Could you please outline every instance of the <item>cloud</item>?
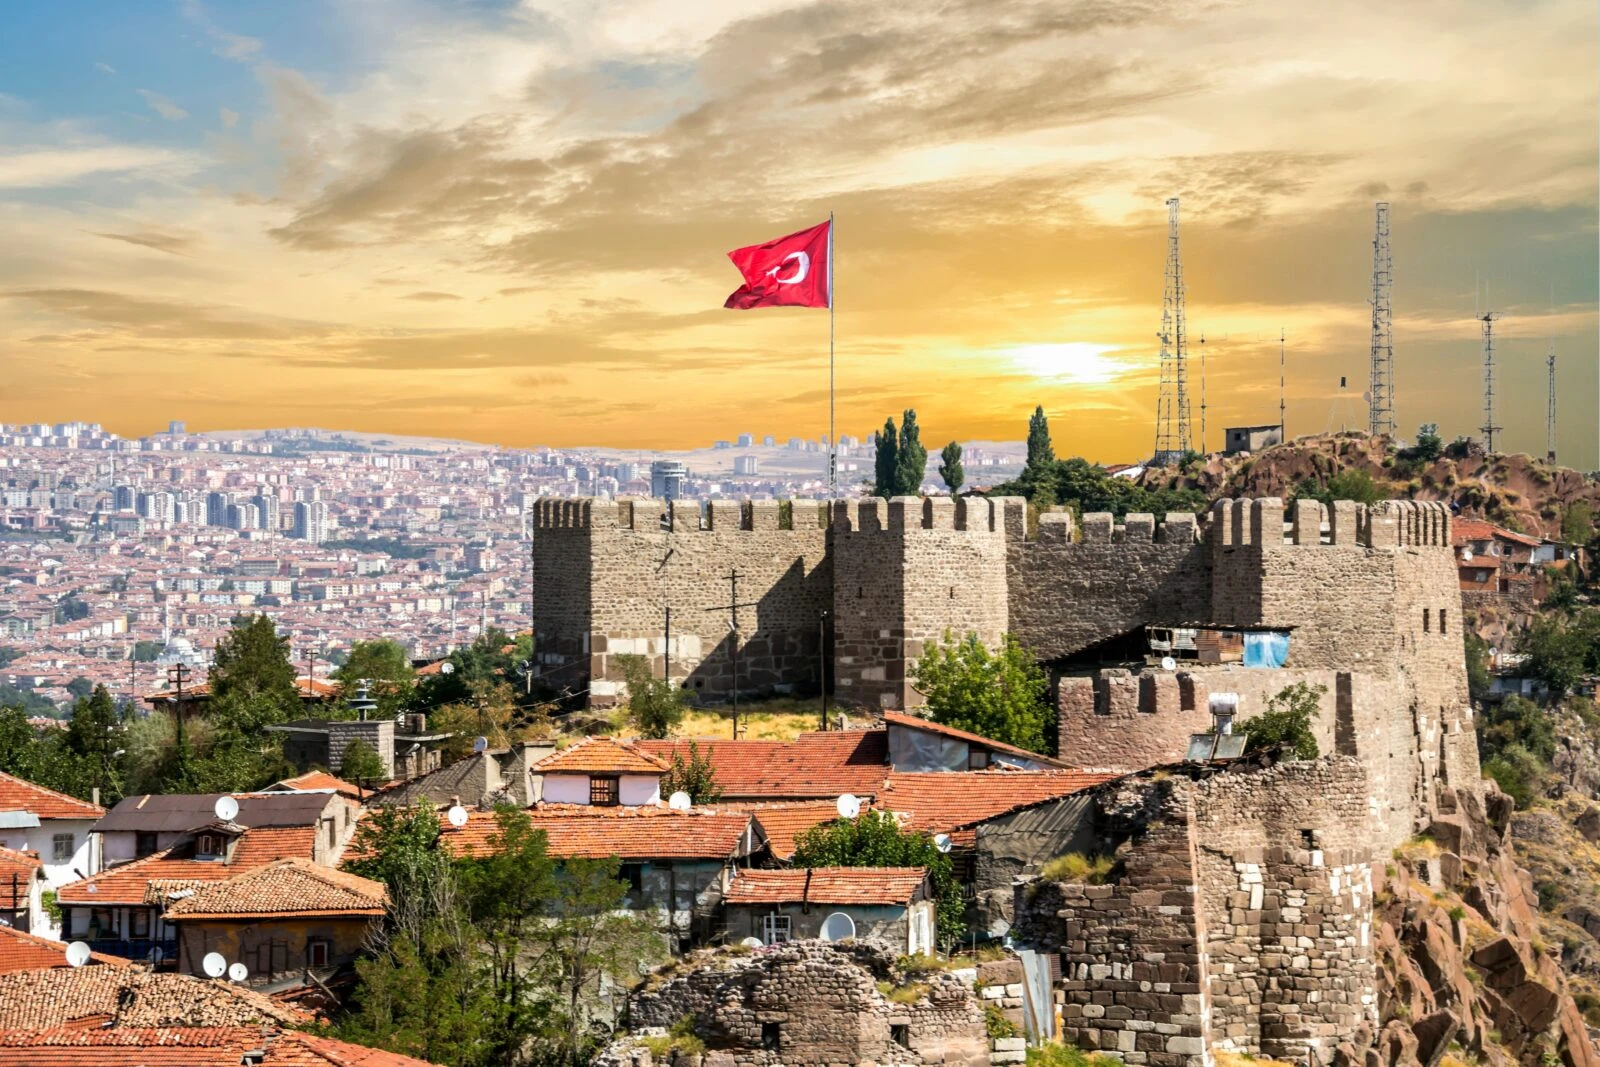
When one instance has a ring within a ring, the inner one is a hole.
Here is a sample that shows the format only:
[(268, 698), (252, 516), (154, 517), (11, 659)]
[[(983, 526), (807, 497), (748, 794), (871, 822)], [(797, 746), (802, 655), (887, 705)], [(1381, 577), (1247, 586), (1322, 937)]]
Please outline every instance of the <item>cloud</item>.
[(222, 106), (219, 110), (220, 120), (224, 128), (233, 129), (237, 124), (240, 117), (239, 113), (230, 109)]
[(458, 301), (463, 298), (455, 294), (439, 291), (418, 291), (403, 295), (402, 299), (423, 302), (435, 302)]
[(231, 33), (215, 23), (199, 0), (184, 0), (181, 10), (185, 17), (202, 29), (213, 41), (215, 54), (232, 60), (243, 61), (249, 60), (262, 50), (261, 39)]
[(89, 231), (100, 237), (175, 255), (185, 255), (194, 243), (194, 238), (187, 236), (149, 231), (144, 232), (122, 233)]
[(147, 104), (163, 118), (169, 121), (179, 121), (188, 117), (188, 112), (163, 95), (147, 89), (137, 89), (137, 93), (145, 100)]
[(313, 332), (306, 323), (297, 325), (282, 321), (272, 322), (234, 314), (220, 308), (190, 305), (101, 290), (67, 289), (42, 289), (0, 290), (0, 298), (29, 302), (54, 315), (119, 328), (134, 336), (150, 339), (279, 339)]
[(42, 188), (69, 184), (98, 173), (143, 170), (177, 162), (181, 157), (167, 150), (129, 145), (103, 145), (90, 147), (23, 150), (8, 154), (0, 153), (0, 188)]
[(104, 62), (96, 62), (94, 65), (97, 70), (109, 75), (114, 75), (118, 72), (112, 66)]

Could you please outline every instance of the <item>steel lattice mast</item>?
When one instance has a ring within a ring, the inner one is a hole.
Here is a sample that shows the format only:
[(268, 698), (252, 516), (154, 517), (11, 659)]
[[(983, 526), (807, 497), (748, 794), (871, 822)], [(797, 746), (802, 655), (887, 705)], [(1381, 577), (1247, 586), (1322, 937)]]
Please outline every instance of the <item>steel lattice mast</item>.
[(1554, 464), (1556, 456), (1556, 356), (1553, 338), (1548, 344), (1546, 361), (1547, 371), (1547, 462)]
[(1372, 309), (1370, 352), (1369, 405), (1369, 433), (1373, 435), (1385, 434), (1393, 436), (1396, 428), (1393, 397), (1394, 383), (1391, 292), (1392, 280), (1392, 263), (1389, 240), (1389, 203), (1377, 202), (1375, 206), (1375, 226), (1371, 305)]
[(1495, 434), (1503, 428), (1495, 424), (1495, 376), (1493, 334), (1493, 322), (1501, 316), (1493, 311), (1486, 311), (1478, 317), (1482, 325), (1484, 360), (1483, 372), (1484, 388), (1483, 398), (1484, 414), (1484, 424), (1480, 427), (1486, 451), (1492, 453), (1495, 447)]
[(1167, 199), (1169, 230), (1161, 332), (1160, 379), (1158, 396), (1155, 462), (1159, 465), (1175, 462), (1191, 449), (1190, 410), (1187, 392), (1187, 344), (1183, 281), (1179, 240), (1179, 199)]

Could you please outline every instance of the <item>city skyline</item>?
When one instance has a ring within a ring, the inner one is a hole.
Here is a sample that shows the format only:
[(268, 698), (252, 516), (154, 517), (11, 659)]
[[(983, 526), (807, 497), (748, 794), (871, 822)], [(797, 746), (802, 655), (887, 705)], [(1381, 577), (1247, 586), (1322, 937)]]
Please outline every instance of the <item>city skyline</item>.
[(940, 13), (840, 11), (824, 3), (753, 3), (714, 10), (667, 0), (609, 5), (285, 3), (265, 9), (193, 1), (154, 5), (86, 4), (93, 17), (66, 20), (52, 4), (18, 3), (0, 58), (0, 354), (0, 422), (94, 420), (130, 437), (177, 417), (198, 431), (305, 425), (506, 445), (690, 450), (746, 429), (814, 439), (826, 432), (826, 314), (793, 309), (737, 314), (719, 306), (737, 280), (724, 252), (838, 214), (839, 430), (857, 434), (915, 406), (929, 440), (1021, 440), (1033, 404), (1046, 406), (1060, 451), (1109, 462), (1148, 456), (1153, 437), (1166, 197), (1181, 198), (1194, 404), (1204, 335), (1208, 447), (1220, 449), (1222, 426), (1276, 422), (1279, 328), (1287, 329), (1289, 435), (1364, 424), (1373, 200), (1392, 202), (1398, 429), (1435, 421), (1448, 439), (1481, 424), (1481, 347), (1473, 312), (1495, 308), (1503, 447), (1543, 454), (1546, 337), (1557, 343), (1561, 459), (1588, 470), (1600, 464), (1596, 440), (1595, 14), (1590, 4), (1415, 6), (1296, 12), (1243, 1), (1203, 9), (956, 4)]

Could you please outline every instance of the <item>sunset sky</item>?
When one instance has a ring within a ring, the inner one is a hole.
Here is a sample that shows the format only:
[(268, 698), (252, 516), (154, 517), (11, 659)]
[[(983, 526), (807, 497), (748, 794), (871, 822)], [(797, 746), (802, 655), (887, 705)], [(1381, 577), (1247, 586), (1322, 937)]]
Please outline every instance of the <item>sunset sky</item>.
[(1190, 333), (1205, 336), (1208, 445), (1218, 449), (1224, 424), (1276, 422), (1279, 328), (1286, 329), (1290, 434), (1364, 424), (1373, 200), (1391, 200), (1398, 416), (1404, 434), (1431, 420), (1450, 438), (1480, 425), (1482, 353), (1474, 306), (1499, 310), (1503, 441), (1511, 449), (1543, 452), (1547, 337), (1557, 344), (1562, 460), (1597, 468), (1597, 16), (1594, 1), (954, 0), (902, 3), (831, 0), (271, 0), (8, 0), (0, 57), (0, 421), (96, 420), (125, 435), (149, 432), (178, 417), (197, 430), (308, 426), (532, 445), (688, 448), (744, 431), (813, 437), (827, 431), (827, 312), (721, 308), (740, 279), (724, 253), (836, 216), (840, 430), (861, 434), (907, 405), (918, 409), (926, 440), (1023, 437), (1033, 404), (1047, 407), (1059, 453), (1129, 461), (1151, 451), (1167, 196), (1181, 197)]

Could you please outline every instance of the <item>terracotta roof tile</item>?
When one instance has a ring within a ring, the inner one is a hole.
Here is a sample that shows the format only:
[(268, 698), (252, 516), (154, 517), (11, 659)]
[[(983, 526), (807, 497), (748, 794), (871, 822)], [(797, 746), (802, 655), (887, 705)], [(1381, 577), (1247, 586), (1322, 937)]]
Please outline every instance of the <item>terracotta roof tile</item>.
[(168, 906), (165, 917), (170, 920), (226, 916), (243, 916), (332, 914), (381, 915), (388, 901), (385, 886), (372, 880), (321, 866), (304, 857), (294, 857), (262, 866), (206, 886)]
[(974, 841), (973, 824), (1014, 809), (1051, 798), (1073, 794), (1116, 776), (1111, 774), (1076, 771), (995, 771), (961, 773), (935, 772), (891, 773), (884, 791), (877, 799), (876, 807), (895, 812), (905, 817), (906, 825), (914, 829), (950, 833), (956, 845), (970, 846)]
[(236, 1026), (264, 1022), (298, 1023), (306, 1018), (300, 1013), (277, 1004), (262, 994), (228, 983), (221, 983), (175, 973), (153, 973), (144, 969), (102, 966), (71, 969), (33, 970), (0, 975), (0, 1030), (53, 1028), (90, 1020), (132, 1027), (198, 1026)]
[(28, 811), (43, 819), (97, 819), (105, 814), (105, 809), (70, 796), (36, 785), (21, 778), (0, 772), (0, 811)]
[(121, 1027), (110, 1029), (86, 1029), (14, 1030), (0, 1033), (0, 1067), (238, 1067), (246, 1052), (265, 1050), (262, 1067), (435, 1067), (418, 1059), (301, 1032), (256, 1026)]
[(105, 906), (112, 904), (165, 904), (167, 893), (222, 881), (264, 864), (295, 856), (311, 857), (314, 852), (316, 831), (314, 827), (267, 827), (245, 830), (233, 847), (229, 862), (192, 859), (192, 845), (182, 844), (148, 857), (108, 869), (89, 878), (63, 885), (58, 891), (58, 900), (64, 904)]
[(590, 737), (541, 759), (530, 768), (536, 773), (547, 774), (600, 772), (653, 775), (663, 774), (668, 768), (667, 763), (630, 743), (610, 737)]
[[(792, 741), (737, 740), (696, 740), (700, 753), (711, 762), (724, 801), (834, 798), (846, 792), (869, 798), (880, 791), (889, 772), (887, 738), (885, 729), (804, 733)], [(688, 739), (660, 741), (639, 740), (635, 746), (669, 763), (675, 753), (688, 759)]]
[(324, 771), (311, 771), (296, 777), (283, 780), (274, 784), (286, 790), (319, 790), (330, 789), (343, 795), (359, 800), (373, 791), (369, 789), (364, 795), (360, 787)]
[(927, 868), (864, 868), (822, 867), (821, 868), (772, 870), (753, 869), (737, 871), (724, 899), (727, 904), (782, 904), (807, 902), (826, 905), (903, 905), (909, 902), (926, 878)]
[[(21, 971), (69, 967), (64, 956), (68, 944), (29, 934), (6, 926), (0, 926), (0, 975)], [(95, 964), (126, 968), (135, 965), (130, 961), (120, 957), (91, 952), (90, 961)]]
[(1038, 762), (1043, 765), (1064, 768), (1069, 766), (1053, 757), (1036, 753), (946, 725), (940, 724), (920, 716), (890, 711), (885, 711), (882, 716), (886, 724), (909, 728), (978, 744), (982, 746), (1020, 758)]
[(1535, 548), (1542, 543), (1540, 539), (1515, 532), (1480, 519), (1453, 517), (1451, 525), (1453, 545), (1459, 547), (1470, 542), (1499, 539)]
[[(547, 832), (550, 855), (561, 858), (602, 858), (616, 856), (625, 860), (664, 859), (727, 859), (735, 854), (751, 821), (749, 814), (709, 809), (678, 811), (659, 807), (606, 809), (606, 814), (594, 814), (594, 809), (581, 806), (559, 806), (565, 810), (534, 809), (530, 813), (533, 828)], [(479, 857), (493, 854), (491, 839), (500, 833), (494, 812), (470, 812), (468, 824), (459, 830), (445, 824), (439, 841), (456, 856)]]
[(26, 852), (0, 847), (0, 910), (16, 910), (27, 907), (30, 899), (32, 882), (42, 876), (43, 864), (36, 852)]
[(781, 860), (789, 860), (795, 852), (797, 838), (807, 830), (838, 818), (836, 800), (798, 801), (799, 802), (748, 805), (743, 807), (755, 820), (765, 835), (773, 856)]

